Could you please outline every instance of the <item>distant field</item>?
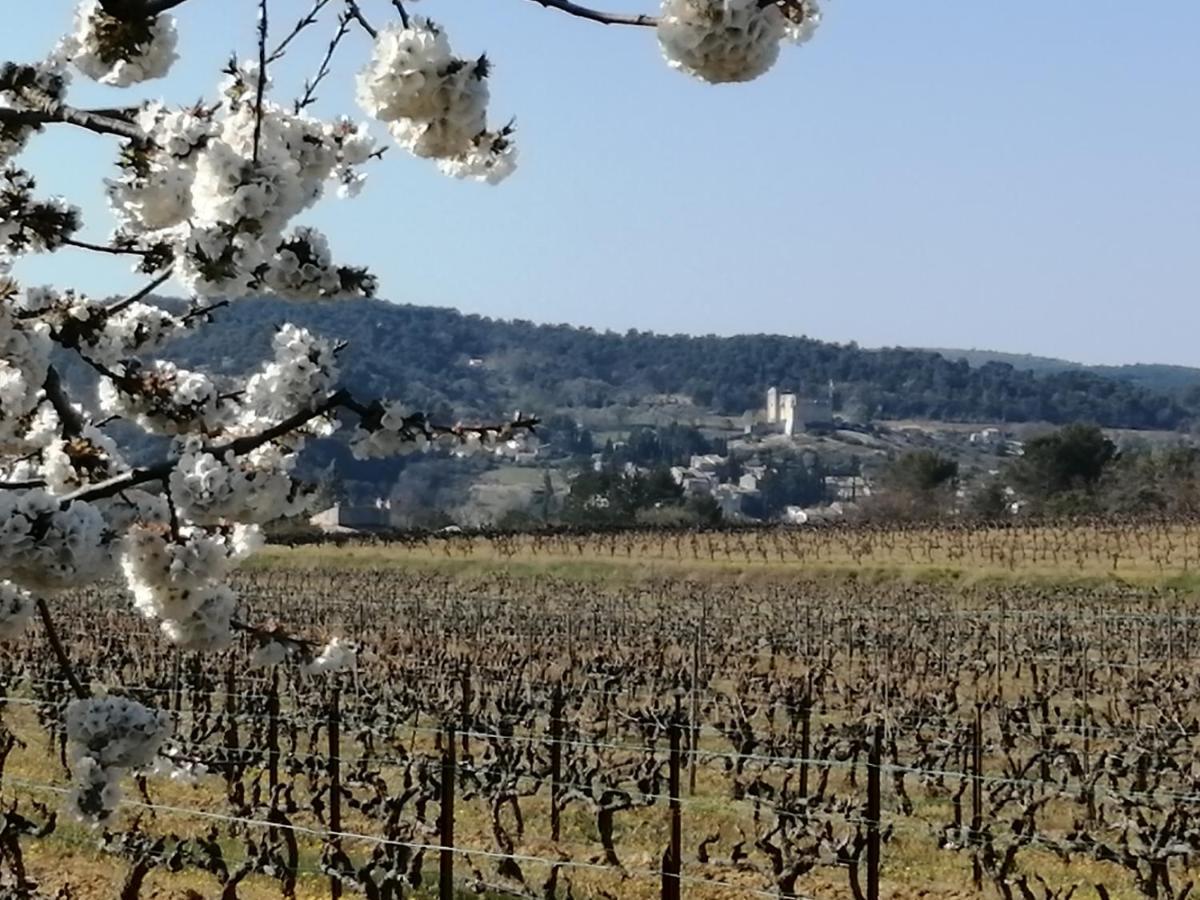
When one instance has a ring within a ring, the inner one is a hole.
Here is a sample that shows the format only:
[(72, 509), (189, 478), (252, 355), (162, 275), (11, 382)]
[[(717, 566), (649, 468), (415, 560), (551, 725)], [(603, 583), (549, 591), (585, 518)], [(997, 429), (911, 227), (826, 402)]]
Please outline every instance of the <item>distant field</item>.
[(341, 545), (319, 544), (293, 548), (273, 545), (254, 563), (261, 566), (409, 566), (483, 573), (498, 569), (526, 573), (551, 572), (589, 578), (627, 578), (649, 573), (774, 578), (801, 572), (887, 580), (895, 578), (973, 582), (988, 580), (1126, 580), (1144, 583), (1191, 584), (1200, 574), (1200, 522), (1098, 522), (1088, 524), (888, 528), (820, 527), (702, 533), (647, 531), (589, 535), (519, 536), (437, 535), (401, 542), (352, 541)]

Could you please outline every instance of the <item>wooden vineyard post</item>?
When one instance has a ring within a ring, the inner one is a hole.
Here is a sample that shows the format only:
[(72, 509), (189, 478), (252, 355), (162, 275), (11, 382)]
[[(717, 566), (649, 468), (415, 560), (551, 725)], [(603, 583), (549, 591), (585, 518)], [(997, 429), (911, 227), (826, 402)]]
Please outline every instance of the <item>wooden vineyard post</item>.
[(456, 730), (453, 723), (446, 725), (441, 775), (439, 825), (439, 900), (454, 900), (454, 835), (456, 768)]
[(811, 668), (806, 677), (806, 691), (802, 701), (801, 712), (801, 735), (799, 789), (801, 797), (807, 798), (809, 793), (809, 761), (811, 749), (812, 680)]
[(1168, 612), (1167, 633), (1167, 654), (1168, 660), (1167, 671), (1168, 677), (1173, 676), (1174, 672), (1175, 650), (1173, 635), (1174, 635), (1174, 616), (1173, 610)]
[(867, 881), (866, 900), (880, 900), (879, 878), (881, 847), (881, 759), (884, 740), (884, 727), (881, 721), (876, 723), (873, 740), (869, 752), (867, 787)]
[(975, 712), (975, 718), (972, 729), (971, 764), (972, 785), (971, 792), (971, 840), (973, 844), (982, 830), (982, 708), (977, 706)]
[(461, 679), (461, 702), (460, 723), (462, 731), (461, 736), (462, 753), (464, 758), (469, 757), (470, 749), (471, 714), (470, 710), (472, 699), (472, 667), (469, 660), (464, 667)]
[(690, 716), (691, 720), (689, 730), (690, 738), (689, 747), (690, 751), (688, 764), (689, 774), (689, 796), (694, 796), (696, 791), (698, 750), (700, 737), (699, 706), (699, 679), (701, 647), (704, 631), (704, 621), (702, 617), (700, 628), (696, 631), (693, 651), (691, 681)]
[(1004, 643), (1007, 606), (1005, 598), (1001, 596), (1000, 601), (999, 617), (997, 625), (996, 642), (996, 669), (995, 682), (998, 704), (1003, 702), (1003, 681)]
[(226, 754), (225, 762), (227, 783), (231, 789), (239, 776), (239, 739), (237, 721), (237, 700), (235, 674), (234, 668), (231, 663), (226, 672), (225, 695), (225, 712), (227, 719), (224, 742)]
[(1081, 662), (1081, 678), (1082, 682), (1081, 689), (1085, 714), (1085, 720), (1083, 728), (1083, 746), (1082, 769), (1085, 776), (1090, 772), (1090, 736), (1092, 716), (1090, 700), (1089, 642), (1085, 639), (1083, 643)]
[(268, 763), (268, 783), (272, 798), (279, 783), (278, 771), (279, 765), (279, 698), (278, 667), (272, 667), (271, 685), (268, 697), (268, 733), (267, 737)]
[[(339, 689), (335, 684), (330, 697), (328, 729), (328, 771), (330, 782), (329, 826), (331, 832), (336, 833), (332, 840), (336, 846), (340, 845), (340, 838), (335, 835), (341, 830), (340, 748), (340, 700)], [(342, 895), (341, 881), (335, 876), (331, 876), (330, 885), (330, 900), (338, 900)]]
[(669, 727), (669, 796), (670, 844), (664, 856), (662, 871), (663, 876), (661, 896), (663, 900), (681, 900), (682, 841), (681, 824), (681, 790), (682, 750), (681, 696), (677, 694), (674, 714)]
[(1134, 720), (1135, 730), (1140, 732), (1141, 726), (1141, 681), (1142, 633), (1140, 620), (1135, 620), (1135, 628), (1134, 681), (1136, 688), (1134, 695), (1135, 699)]
[(562, 757), (563, 725), (563, 712), (564, 702), (561, 684), (556, 684), (552, 695), (549, 726), (550, 746), (551, 778), (550, 814), (551, 820), (551, 839), (557, 843), (560, 839), (561, 825)]
[(181, 652), (177, 646), (173, 650), (173, 707), (174, 711), (177, 715), (181, 712), (182, 706)]

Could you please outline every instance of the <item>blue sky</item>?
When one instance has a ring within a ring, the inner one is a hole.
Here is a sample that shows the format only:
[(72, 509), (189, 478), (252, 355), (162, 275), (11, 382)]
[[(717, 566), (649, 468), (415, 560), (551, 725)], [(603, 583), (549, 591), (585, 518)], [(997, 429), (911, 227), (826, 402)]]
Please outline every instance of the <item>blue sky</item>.
[[(1016, 6), (967, 0), (827, 0), (825, 24), (809, 46), (786, 49), (776, 69), (752, 84), (710, 87), (665, 68), (651, 30), (594, 26), (523, 0), (421, 0), (417, 9), (445, 25), (457, 52), (491, 56), (494, 118), (517, 117), (522, 167), (499, 188), (453, 181), (396, 148), (370, 170), (369, 188), (355, 201), (328, 200), (304, 219), (326, 230), (341, 262), (370, 264), (380, 277), (385, 298), (499, 316), (609, 328), (701, 333), (774, 332), (877, 345), (986, 347), (1100, 362), (1159, 361), (1200, 366), (1200, 3), (1188, 0), (1135, 4), (1113, 0), (1061, 0)], [(76, 104), (113, 103), (147, 95), (184, 103), (211, 92), (230, 51), (251, 52), (252, 0), (192, 0), (179, 10), (183, 59), (170, 79), (129, 93), (77, 83)], [(66, 194), (85, 208), (85, 236), (102, 239), (111, 228), (100, 186), (117, 150), (111, 138), (53, 133), (39, 137), (23, 158), (49, 192)], [(140, 284), (123, 263), (72, 251), (21, 266), (21, 278), (109, 294)], [(31, 59), (69, 26), (71, 2), (50, 0), (8, 21), (0, 37), (0, 58)], [(275, 73), (277, 94), (289, 99), (316, 64), (333, 25), (330, 15)], [(343, 51), (318, 111), (353, 112), (351, 79), (369, 49), (357, 31)], [(308, 0), (272, 0), (272, 15), (280, 30), (309, 6)], [(603, 0), (607, 8), (653, 12), (653, 0)], [(386, 0), (359, 0), (378, 25), (392, 13)]]

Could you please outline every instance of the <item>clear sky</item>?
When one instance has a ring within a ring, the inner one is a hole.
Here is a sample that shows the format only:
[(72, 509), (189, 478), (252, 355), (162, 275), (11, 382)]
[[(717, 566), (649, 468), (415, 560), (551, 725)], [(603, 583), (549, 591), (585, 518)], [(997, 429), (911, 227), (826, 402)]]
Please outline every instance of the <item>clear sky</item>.
[[(595, 26), (523, 0), (422, 0), (417, 9), (445, 25), (457, 52), (490, 54), (494, 118), (517, 117), (522, 167), (499, 188), (453, 181), (396, 148), (372, 168), (367, 188), (356, 201), (327, 200), (304, 220), (327, 230), (340, 262), (371, 264), (388, 299), (540, 321), (688, 333), (774, 332), (877, 345), (978, 347), (1061, 356), (1089, 362), (1153, 361), (1200, 365), (1200, 1), (1056, 0), (1015, 5), (974, 0), (826, 0), (826, 22), (809, 46), (786, 49), (776, 69), (751, 84), (709, 87), (665, 68), (651, 30)], [(184, 103), (211, 92), (230, 50), (252, 50), (253, 0), (191, 0), (179, 10), (182, 58), (172, 78), (131, 93), (82, 85), (71, 99), (81, 105), (122, 102), (144, 94)], [(86, 210), (84, 237), (103, 239), (111, 227), (99, 188), (117, 149), (112, 139), (55, 133), (38, 138), (23, 158), (50, 192), (67, 194)], [(18, 269), (23, 278), (107, 294), (140, 284), (123, 264), (72, 250)], [(0, 58), (32, 59), (69, 25), (71, 2), (45, 0), (4, 21)], [(333, 25), (330, 15), (276, 72), (276, 94), (289, 99), (316, 64)], [(353, 111), (351, 79), (369, 49), (358, 31), (347, 42), (319, 112)], [(309, 0), (272, 0), (273, 18), (281, 30), (309, 6)], [(368, 17), (382, 24), (392, 11), (386, 0), (359, 0)], [(653, 0), (602, 0), (605, 8), (653, 12)]]

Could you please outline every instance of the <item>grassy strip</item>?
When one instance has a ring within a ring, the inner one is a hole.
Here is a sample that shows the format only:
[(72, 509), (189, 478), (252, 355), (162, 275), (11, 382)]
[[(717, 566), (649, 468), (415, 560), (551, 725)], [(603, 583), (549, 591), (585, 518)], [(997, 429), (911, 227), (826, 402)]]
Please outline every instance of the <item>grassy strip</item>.
[(908, 583), (950, 586), (1100, 587), (1127, 584), (1185, 591), (1200, 590), (1200, 572), (1162, 571), (1153, 566), (1124, 568), (1116, 572), (1099, 567), (1027, 566), (1012, 568), (883, 563), (761, 562), (748, 563), (720, 560), (668, 559), (647, 555), (604, 557), (595, 555), (573, 556), (520, 554), (507, 558), (477, 552), (466, 555), (450, 555), (421, 548), (375, 545), (352, 546), (317, 545), (298, 548), (270, 546), (250, 561), (247, 568), (265, 570), (303, 570), (307, 569), (370, 570), (404, 569), (409, 572), (456, 576), (465, 580), (485, 580), (500, 573), (510, 577), (553, 577), (571, 581), (633, 583), (664, 578), (701, 578), (706, 580), (763, 583), (800, 580), (808, 582), (878, 584)]

